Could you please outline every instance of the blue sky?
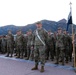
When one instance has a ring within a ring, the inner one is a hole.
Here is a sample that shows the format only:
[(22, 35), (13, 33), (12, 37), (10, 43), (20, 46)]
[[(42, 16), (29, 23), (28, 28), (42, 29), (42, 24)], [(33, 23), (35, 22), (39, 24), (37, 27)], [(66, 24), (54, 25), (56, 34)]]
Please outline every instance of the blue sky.
[(6, 25), (13, 24), (17, 26), (22, 26), (33, 23), (37, 21), (45, 19), (50, 20), (59, 21), (59, 20), (64, 18), (66, 19), (68, 18), (69, 10), (70, 12), (70, 7), (69, 3), (72, 2), (72, 9), (73, 23), (76, 24), (76, 0), (0, 0), (0, 26), (4, 26)]

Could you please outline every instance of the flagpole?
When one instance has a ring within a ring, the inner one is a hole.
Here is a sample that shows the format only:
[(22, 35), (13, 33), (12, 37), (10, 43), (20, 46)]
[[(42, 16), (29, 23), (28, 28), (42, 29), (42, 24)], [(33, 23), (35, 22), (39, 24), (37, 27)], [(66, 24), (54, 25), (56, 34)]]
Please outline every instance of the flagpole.
[[(75, 46), (73, 42), (73, 49), (74, 61), (73, 65), (74, 63), (74, 67), (76, 67), (75, 58)], [(74, 41), (74, 32), (73, 23), (72, 26), (72, 41)], [(70, 1), (70, 11), (72, 15), (72, 3)]]

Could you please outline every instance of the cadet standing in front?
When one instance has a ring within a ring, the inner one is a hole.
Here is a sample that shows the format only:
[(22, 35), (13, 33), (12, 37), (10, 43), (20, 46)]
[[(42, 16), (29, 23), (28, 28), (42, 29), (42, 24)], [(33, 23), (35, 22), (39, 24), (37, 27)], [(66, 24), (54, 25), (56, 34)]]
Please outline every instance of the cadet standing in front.
[(46, 30), (42, 28), (42, 23), (41, 22), (37, 22), (36, 25), (37, 28), (34, 32), (33, 36), (33, 40), (32, 47), (30, 48), (34, 47), (34, 55), (35, 63), (35, 67), (32, 68), (32, 70), (38, 70), (38, 65), (40, 60), (41, 64), (41, 67), (40, 72), (44, 72), (45, 58), (45, 48), (46, 44), (47, 34)]

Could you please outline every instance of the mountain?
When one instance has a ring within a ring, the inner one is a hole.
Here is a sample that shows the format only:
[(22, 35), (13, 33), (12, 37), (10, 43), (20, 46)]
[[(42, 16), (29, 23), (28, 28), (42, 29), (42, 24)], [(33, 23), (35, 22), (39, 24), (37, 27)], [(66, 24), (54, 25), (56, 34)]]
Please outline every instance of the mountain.
[[(16, 34), (16, 31), (20, 29), (20, 31), (21, 29), (23, 33), (27, 33), (25, 32), (28, 31), (30, 29), (32, 29), (34, 31), (36, 28), (35, 23), (31, 24), (30, 24), (23, 26), (18, 26), (12, 25), (8, 25), (1, 27), (0, 28), (0, 35), (6, 35), (8, 31), (8, 30), (12, 30), (12, 33), (15, 34)], [(66, 21), (65, 19), (60, 19), (62, 20), (57, 21), (59, 22), (47, 20), (41, 20), (43, 27), (47, 30), (51, 30), (53, 32), (57, 31), (58, 26), (59, 27), (62, 27), (62, 29), (66, 29), (67, 26)], [(69, 26), (69, 33), (71, 33), (71, 26)], [(76, 25), (74, 25), (75, 30), (76, 29)]]

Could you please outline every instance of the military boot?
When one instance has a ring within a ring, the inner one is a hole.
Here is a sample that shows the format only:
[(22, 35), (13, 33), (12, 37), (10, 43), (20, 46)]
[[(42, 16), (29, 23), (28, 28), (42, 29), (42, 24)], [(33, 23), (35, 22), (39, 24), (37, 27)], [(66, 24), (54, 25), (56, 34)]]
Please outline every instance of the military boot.
[(32, 70), (38, 70), (38, 65), (34, 65), (36, 66), (31, 69)]
[(62, 64), (64, 67), (64, 61), (63, 59)]
[(16, 54), (13, 56), (17, 56), (17, 54)]
[(7, 57), (9, 57), (9, 55), (4, 56)]
[(40, 72), (44, 72), (44, 66), (41, 66)]
[(24, 58), (27, 60), (29, 60), (29, 57)]
[(59, 64), (58, 60), (53, 64), (57, 64), (58, 65)]
[(18, 58), (20, 58), (20, 56), (15, 57)]
[(23, 56), (19, 57), (22, 59), (23, 59)]
[(59, 62), (62, 62), (62, 60), (59, 60)]
[(69, 61), (72, 62), (72, 58), (71, 56)]
[(20, 54), (21, 53), (17, 54), (16, 58), (20, 58)]
[(13, 55), (9, 56), (12, 57), (12, 56)]
[(8, 54), (4, 57), (9, 57), (9, 54)]

